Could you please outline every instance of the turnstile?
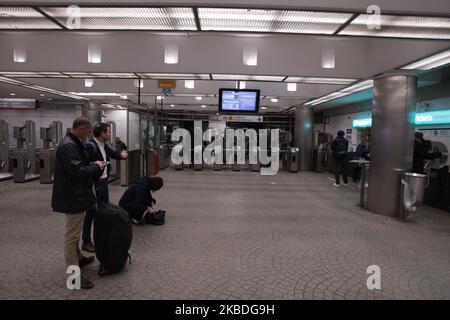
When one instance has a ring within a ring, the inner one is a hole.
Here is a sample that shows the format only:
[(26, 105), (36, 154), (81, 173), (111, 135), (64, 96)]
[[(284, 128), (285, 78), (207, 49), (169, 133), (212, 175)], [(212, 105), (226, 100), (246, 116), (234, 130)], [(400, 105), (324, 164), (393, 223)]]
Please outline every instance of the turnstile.
[(26, 121), (24, 127), (14, 127), (13, 137), (17, 140), (17, 149), (13, 149), (13, 176), (14, 182), (21, 183), (39, 179), (36, 150), (35, 148), (36, 144), (35, 135), (35, 123), (32, 121)]
[(286, 169), (290, 172), (292, 172), (294, 173), (299, 171), (300, 153), (300, 152), (299, 148), (292, 147), (294, 148), (290, 148), (287, 154), (287, 165)]
[(0, 120), (0, 181), (11, 179), (13, 176), (10, 159), (9, 143), (8, 122), (5, 120)]
[(43, 184), (49, 184), (53, 182), (53, 177), (55, 158), (56, 148), (62, 138), (62, 122), (58, 121), (54, 121), (48, 128), (40, 128), (40, 137), (43, 141), (43, 148), (38, 152), (39, 164), (40, 182)]

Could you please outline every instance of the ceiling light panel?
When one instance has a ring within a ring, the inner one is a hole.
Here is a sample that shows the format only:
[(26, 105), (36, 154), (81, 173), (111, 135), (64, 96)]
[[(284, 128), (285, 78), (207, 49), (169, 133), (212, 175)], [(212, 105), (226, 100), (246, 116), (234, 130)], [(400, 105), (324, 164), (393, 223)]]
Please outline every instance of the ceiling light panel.
[(120, 79), (137, 78), (137, 76), (133, 73), (96, 73), (76, 72), (63, 72), (64, 74), (69, 76), (73, 78), (109, 78)]
[(271, 76), (249, 75), (242, 75), (220, 74), (212, 74), (213, 81), (214, 80), (224, 80), (245, 81), (262, 81), (277, 82), (281, 82), (286, 77), (284, 76)]
[(61, 29), (61, 27), (54, 23), (49, 20), (37, 11), (31, 8), (27, 7), (0, 7), (0, 29)]
[(225, 8), (199, 8), (198, 10), (201, 26), (203, 31), (213, 30), (214, 31), (232, 31), (255, 32), (294, 33), (332, 34), (353, 15), (349, 13), (323, 12), (284, 10), (241, 9)]
[(7, 77), (18, 78), (68, 78), (70, 77), (59, 72), (0, 72), (0, 75)]
[(352, 35), (363, 36), (386, 37), (413, 38), (436, 39), (450, 39), (450, 18), (440, 17), (399, 16), (387, 15), (382, 15), (380, 21), (380, 29), (371, 29), (368, 27), (371, 23), (371, 15), (363, 14), (350, 23), (351, 24), (342, 30), (338, 35)]
[(182, 74), (160, 73), (137, 73), (138, 76), (142, 78), (151, 79), (166, 79), (183, 80), (187, 79), (200, 80), (210, 80), (209, 74)]
[[(194, 15), (192, 8), (179, 8), (175, 7), (169, 8), (151, 8), (92, 7), (82, 7), (80, 11), (81, 22), (80, 29), (103, 30), (165, 30), (169, 31), (184, 30), (197, 30)], [(70, 11), (65, 7), (41, 7), (42, 10), (65, 26), (69, 17)]]
[(343, 85), (347, 85), (352, 83), (358, 80), (359, 79), (339, 78), (332, 78), (312, 77), (289, 77), (284, 81), (287, 82), (296, 82), (303, 83), (324, 84), (330, 84)]
[(370, 88), (373, 87), (373, 80), (366, 80), (353, 85), (347, 87), (340, 90), (321, 97), (307, 102), (303, 105), (310, 105), (314, 106), (325, 102), (333, 100), (365, 90)]
[(445, 51), (431, 56), (417, 61), (413, 63), (401, 67), (401, 69), (418, 70), (430, 70), (437, 67), (443, 66), (450, 63), (450, 49)]

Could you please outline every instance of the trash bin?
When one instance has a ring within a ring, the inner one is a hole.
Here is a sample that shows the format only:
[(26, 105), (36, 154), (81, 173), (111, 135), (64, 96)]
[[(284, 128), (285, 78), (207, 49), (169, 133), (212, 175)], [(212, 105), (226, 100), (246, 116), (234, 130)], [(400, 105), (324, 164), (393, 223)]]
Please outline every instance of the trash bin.
[(425, 191), (428, 181), (428, 176), (424, 174), (420, 174), (416, 173), (407, 172), (403, 174), (401, 182), (402, 187), (401, 198), (402, 204), (400, 218), (406, 218), (407, 214), (416, 210), (416, 208), (422, 204)]
[(297, 148), (293, 147), (295, 148), (290, 148), (287, 155), (287, 170), (290, 172), (298, 172), (299, 168), (300, 152), (299, 148)]

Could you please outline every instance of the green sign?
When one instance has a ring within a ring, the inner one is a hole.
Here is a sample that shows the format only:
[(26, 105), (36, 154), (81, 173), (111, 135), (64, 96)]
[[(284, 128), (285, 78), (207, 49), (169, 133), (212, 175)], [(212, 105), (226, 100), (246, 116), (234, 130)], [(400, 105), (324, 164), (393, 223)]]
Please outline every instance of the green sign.
[[(441, 111), (436, 111), (417, 113), (415, 114), (414, 121), (416, 126), (429, 125), (441, 125), (450, 124), (450, 110), (439, 110)], [(357, 119), (353, 120), (352, 126), (355, 128), (368, 128), (372, 126), (372, 118), (366, 118), (362, 119)]]

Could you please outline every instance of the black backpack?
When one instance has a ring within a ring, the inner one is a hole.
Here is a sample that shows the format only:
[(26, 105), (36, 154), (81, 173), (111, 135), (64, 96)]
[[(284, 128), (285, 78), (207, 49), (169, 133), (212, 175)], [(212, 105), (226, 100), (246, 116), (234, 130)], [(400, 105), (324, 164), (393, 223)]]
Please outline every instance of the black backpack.
[(345, 158), (347, 154), (348, 146), (345, 142), (346, 140), (342, 141), (338, 141), (336, 147), (335, 153), (335, 157), (338, 159), (343, 159)]
[(94, 233), (95, 249), (97, 258), (100, 262), (100, 268), (97, 274), (102, 275), (117, 273), (122, 271), (129, 257), (131, 262), (129, 251), (132, 241), (132, 227), (130, 218), (127, 212), (120, 207), (108, 203), (99, 207), (95, 215), (94, 222)]

